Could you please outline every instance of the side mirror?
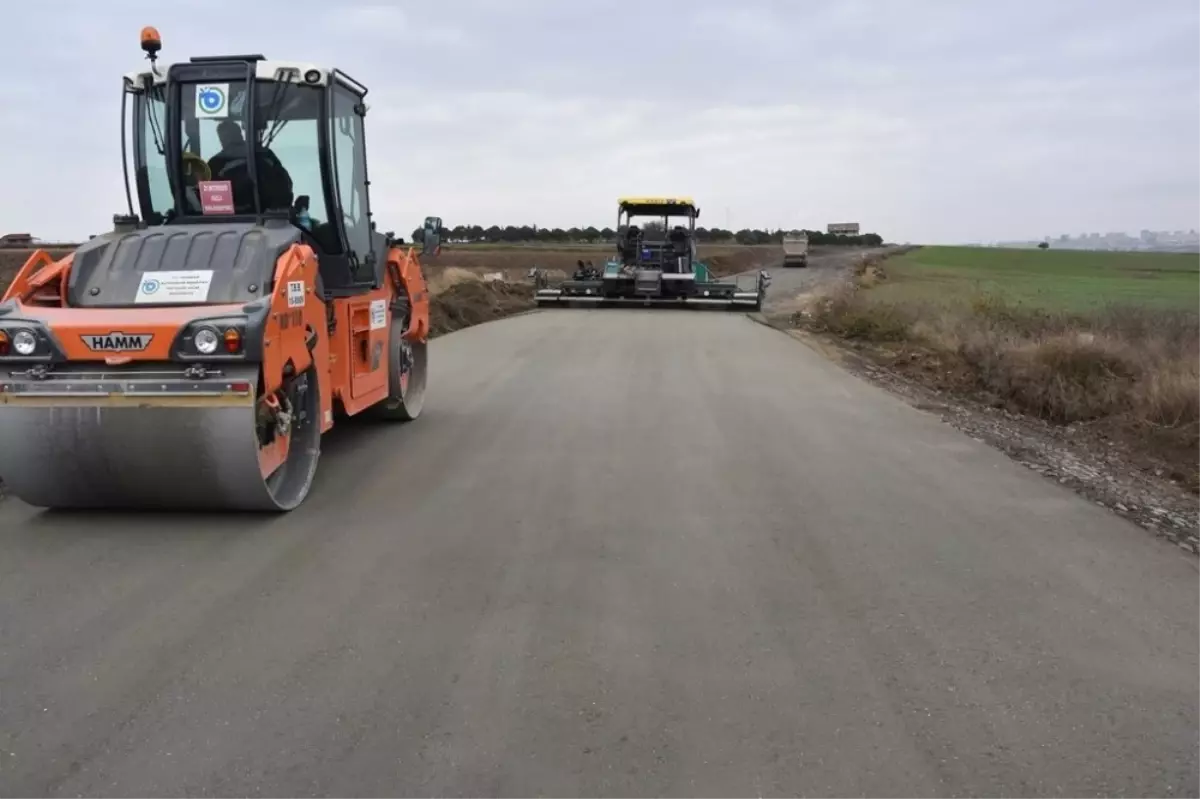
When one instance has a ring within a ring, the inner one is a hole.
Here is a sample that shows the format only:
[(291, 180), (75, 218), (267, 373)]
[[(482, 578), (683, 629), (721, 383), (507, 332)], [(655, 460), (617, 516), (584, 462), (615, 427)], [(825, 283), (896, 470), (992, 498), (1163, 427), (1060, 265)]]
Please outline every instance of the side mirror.
[(426, 217), (423, 228), (422, 253), (425, 254), (437, 255), (440, 251), (440, 238), (442, 227), (442, 220), (437, 217)]

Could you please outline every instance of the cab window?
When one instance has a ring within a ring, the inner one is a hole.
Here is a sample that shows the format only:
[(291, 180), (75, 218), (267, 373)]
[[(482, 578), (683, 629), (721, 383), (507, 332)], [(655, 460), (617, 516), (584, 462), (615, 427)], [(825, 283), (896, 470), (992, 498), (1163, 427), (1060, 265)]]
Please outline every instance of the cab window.
[(145, 193), (141, 200), (149, 205), (144, 210), (149, 221), (161, 222), (173, 208), (174, 204), (166, 166), (164, 130), (166, 118), (166, 105), (162, 87), (157, 85), (149, 94), (142, 92), (137, 94), (134, 109), (140, 130), (136, 143), (140, 151), (135, 159), (135, 163), (143, 165), (144, 173), (144, 184), (139, 180), (134, 181), (139, 187), (139, 194)]
[(332, 224), (337, 224), (328, 212), (322, 178), (319, 130), (323, 92), (322, 88), (296, 84), (280, 84), (260, 83), (257, 101), (257, 116), (263, 125), (260, 144), (276, 158), (290, 179), (295, 223), (310, 232), (327, 254), (339, 252), (338, 239)]
[[(295, 213), (303, 226), (320, 239), (319, 230), (328, 233), (328, 218), (322, 180), (318, 121), (323, 100), (320, 89), (286, 82), (258, 81), (255, 101), (254, 130), (247, 129), (247, 87), (244, 81), (215, 84), (187, 83), (180, 85), (180, 133), (183, 152), (182, 183), (186, 213), (205, 215), (228, 213), (253, 214), (257, 208), (271, 213)], [(203, 202), (203, 189), (210, 189), (209, 181), (229, 183), (232, 209)]]
[(338, 84), (334, 87), (331, 119), (337, 190), (346, 231), (347, 249), (363, 262), (362, 275), (370, 271), (370, 265), (365, 263), (371, 251), (371, 238), (370, 221), (367, 211), (367, 190), (365, 176), (365, 151), (363, 118), (354, 110), (362, 99)]
[(183, 83), (179, 85), (180, 137), (183, 159), (179, 167), (184, 203), (183, 213), (201, 215), (217, 212), (207, 207), (201, 196), (201, 184), (217, 180), (229, 180), (232, 187), (231, 208), (220, 213), (250, 214), (255, 210), (254, 188), (249, 179), (247, 133), (244, 128), (247, 87), (245, 81), (216, 84)]

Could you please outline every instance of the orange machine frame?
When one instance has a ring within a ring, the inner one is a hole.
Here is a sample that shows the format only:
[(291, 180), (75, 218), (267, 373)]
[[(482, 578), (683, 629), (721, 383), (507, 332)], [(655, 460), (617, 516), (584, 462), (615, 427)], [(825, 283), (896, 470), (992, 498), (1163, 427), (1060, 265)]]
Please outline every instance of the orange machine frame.
[[(324, 299), (315, 293), (320, 266), (316, 252), (307, 244), (293, 244), (276, 260), (274, 288), (263, 336), (262, 366), (263, 396), (272, 395), (282, 384), (288, 362), (299, 373), (316, 363), (321, 401), (322, 433), (332, 428), (335, 401), (351, 416), (387, 399), (390, 387), (390, 340), (394, 299), (405, 297), (408, 304), (408, 323), (401, 335), (410, 342), (427, 342), (429, 330), (430, 296), (414, 248), (393, 247), (388, 251), (385, 283), (355, 296), (332, 299), (333, 331), (327, 332), (329, 314)], [(171, 346), (179, 330), (197, 319), (240, 312), (243, 303), (149, 308), (74, 308), (67, 306), (67, 287), (73, 254), (56, 261), (44, 250), (36, 250), (22, 266), (0, 301), (16, 300), (22, 316), (43, 322), (69, 361), (102, 361), (113, 366), (133, 361), (171, 361)], [(104, 355), (86, 348), (81, 337), (133, 326), (154, 336), (149, 346), (141, 352)], [(304, 282), (305, 298), (302, 307), (289, 307), (287, 285), (296, 281)], [(316, 344), (309, 352), (309, 330), (318, 332)], [(286, 457), (286, 452), (264, 455), (272, 459)], [(387, 309), (381, 323), (377, 310)]]

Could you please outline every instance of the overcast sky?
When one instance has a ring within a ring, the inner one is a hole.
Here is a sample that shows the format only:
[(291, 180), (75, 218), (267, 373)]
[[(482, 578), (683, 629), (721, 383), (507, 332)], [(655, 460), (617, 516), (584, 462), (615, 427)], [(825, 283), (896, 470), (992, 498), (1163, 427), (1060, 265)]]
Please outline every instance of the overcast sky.
[(450, 0), (353, 4), (353, 0), (43, 1), (5, 6), (0, 164), (3, 184), (0, 232), (28, 231), (45, 238), (79, 238), (106, 229), (124, 205), (118, 127), (121, 74), (144, 63), (137, 43), (140, 26), (154, 24), (164, 36), (163, 61), (185, 60), (192, 55), (253, 52), (339, 67), (371, 86), (367, 133), (373, 201), (381, 227), (409, 231), (428, 213), (451, 224), (612, 225), (617, 195), (690, 192), (702, 207), (702, 225), (820, 227), (831, 221), (856, 221), (891, 240), (938, 243), (1116, 230), (1193, 228), (1200, 225), (1200, 5), (1194, 0), (834, 0), (661, 2), (657, 0)]

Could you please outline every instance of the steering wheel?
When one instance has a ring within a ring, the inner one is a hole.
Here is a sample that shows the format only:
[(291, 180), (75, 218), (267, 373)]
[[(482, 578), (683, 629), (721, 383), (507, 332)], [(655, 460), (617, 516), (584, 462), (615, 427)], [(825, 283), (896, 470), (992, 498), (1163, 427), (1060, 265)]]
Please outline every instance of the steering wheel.
[(206, 181), (211, 180), (211, 170), (208, 164), (202, 157), (195, 153), (188, 151), (183, 151), (181, 159), (182, 170), (185, 180)]

